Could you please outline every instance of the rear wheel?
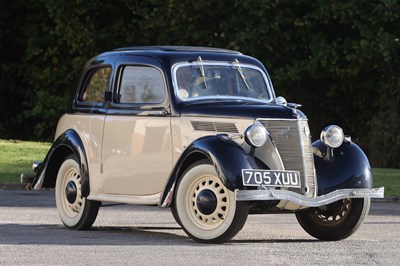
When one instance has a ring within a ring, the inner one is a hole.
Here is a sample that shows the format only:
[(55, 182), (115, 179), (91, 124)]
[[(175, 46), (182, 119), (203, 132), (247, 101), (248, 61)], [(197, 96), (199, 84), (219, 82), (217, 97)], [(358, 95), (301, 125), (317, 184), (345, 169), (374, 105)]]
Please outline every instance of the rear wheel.
[(345, 239), (354, 233), (362, 223), (368, 214), (370, 206), (370, 198), (358, 198), (354, 199), (344, 199), (336, 202), (329, 205), (314, 209), (311, 211), (305, 211), (297, 212), (296, 215), (297, 220), (305, 231), (314, 237), (321, 240), (330, 241)]
[(93, 201), (88, 200), (81, 195), (81, 177), (79, 165), (75, 155), (70, 155), (65, 159), (60, 168), (57, 176), (55, 192), (56, 198), (56, 206), (62, 221), (66, 227), (79, 230), (89, 229), (95, 221), (101, 202)]
[(242, 228), (246, 221), (248, 213), (248, 205), (243, 202), (236, 202), (234, 193), (225, 187), (217, 175), (214, 166), (210, 165), (207, 161), (202, 161), (191, 166), (183, 175), (179, 182), (174, 199), (174, 208), (173, 213), (177, 221), (191, 238), (199, 242), (206, 243), (221, 243), (230, 239), (238, 233)]

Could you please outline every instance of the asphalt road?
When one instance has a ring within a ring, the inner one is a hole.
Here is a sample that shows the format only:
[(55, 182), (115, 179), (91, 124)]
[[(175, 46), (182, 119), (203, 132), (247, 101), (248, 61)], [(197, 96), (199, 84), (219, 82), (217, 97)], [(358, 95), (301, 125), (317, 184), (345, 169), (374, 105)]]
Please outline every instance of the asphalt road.
[(175, 222), (168, 209), (127, 205), (102, 207), (92, 230), (88, 231), (75, 231), (66, 229), (59, 220), (52, 191), (15, 191), (0, 190), (0, 265), (182, 265), (334, 265), (400, 265), (400, 203), (373, 203), (369, 216), (361, 228), (351, 238), (337, 242), (324, 242), (315, 240), (302, 230), (293, 214), (254, 215), (249, 217), (243, 230), (232, 240), (222, 245), (210, 245), (198, 244), (187, 237), (183, 231)]

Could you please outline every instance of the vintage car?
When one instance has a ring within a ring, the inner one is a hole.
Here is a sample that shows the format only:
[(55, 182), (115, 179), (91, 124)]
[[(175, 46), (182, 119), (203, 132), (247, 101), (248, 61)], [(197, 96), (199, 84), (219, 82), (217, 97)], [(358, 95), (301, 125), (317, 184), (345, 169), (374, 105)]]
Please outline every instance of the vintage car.
[(339, 240), (349, 237), (362, 223), (369, 211), (371, 197), (383, 197), (384, 188), (374, 188), (369, 162), (362, 150), (336, 125), (330, 125), (322, 130), (320, 139), (312, 143), (307, 117), (298, 109), (300, 105), (288, 103), (283, 97), (276, 97), (266, 69), (258, 60), (236, 51), (204, 47), (160, 47), (129, 47), (103, 53), (91, 59), (84, 68), (68, 110), (59, 120), (54, 143), (43, 162), (36, 168), (37, 174), (32, 183), (32, 188), (55, 188), (56, 205), (62, 221), (66, 227), (81, 230), (90, 228), (95, 220), (102, 202), (109, 202), (150, 205), (170, 208), (176, 221), (191, 238), (201, 243), (222, 243), (234, 237), (242, 228), (249, 214), (293, 212), (301, 226), (311, 235), (322, 240)]

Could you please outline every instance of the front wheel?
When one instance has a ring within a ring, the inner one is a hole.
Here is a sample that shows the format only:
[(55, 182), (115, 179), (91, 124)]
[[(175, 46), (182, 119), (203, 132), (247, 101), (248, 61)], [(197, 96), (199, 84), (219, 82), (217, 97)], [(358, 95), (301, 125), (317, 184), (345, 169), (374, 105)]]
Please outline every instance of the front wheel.
[(248, 213), (248, 205), (243, 202), (236, 202), (234, 193), (226, 188), (218, 177), (214, 167), (205, 161), (194, 164), (185, 172), (179, 182), (174, 199), (174, 209), (177, 221), (191, 238), (202, 243), (221, 243), (230, 239), (238, 233), (242, 228), (246, 221)]
[(296, 218), (304, 230), (312, 236), (318, 239), (326, 241), (332, 241), (345, 239), (354, 233), (362, 223), (368, 214), (370, 206), (370, 198), (358, 198), (354, 199), (344, 199), (333, 203), (329, 205), (317, 208), (310, 211), (301, 211), (296, 213)]
[(89, 229), (95, 221), (101, 202), (93, 201), (88, 200), (81, 195), (81, 177), (79, 165), (76, 156), (72, 155), (66, 158), (62, 164), (58, 172), (55, 191), (57, 209), (60, 217), (65, 226), (72, 229), (83, 230)]

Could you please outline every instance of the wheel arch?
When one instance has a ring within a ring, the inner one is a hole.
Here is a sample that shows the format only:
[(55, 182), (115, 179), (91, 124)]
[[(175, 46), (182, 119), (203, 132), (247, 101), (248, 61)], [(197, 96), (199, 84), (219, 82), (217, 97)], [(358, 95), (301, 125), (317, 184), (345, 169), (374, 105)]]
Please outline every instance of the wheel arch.
[(252, 157), (235, 142), (231, 140), (225, 135), (215, 135), (213, 136), (205, 136), (194, 141), (187, 147), (178, 160), (171, 173), (161, 196), (160, 201), (160, 205), (167, 208), (172, 202), (174, 194), (175, 186), (179, 179), (188, 167), (197, 161), (206, 159), (214, 166), (218, 176), (222, 182), (229, 190), (234, 191), (234, 189), (243, 187), (241, 179), (241, 169), (255, 169), (259, 168), (254, 157)]
[(46, 170), (45, 170), (43, 182), (42, 187), (47, 188), (53, 188), (55, 187), (57, 174), (60, 167), (66, 157), (72, 154), (74, 154), (73, 150), (69, 147), (65, 145), (61, 145), (57, 147), (56, 147), (52, 153), (47, 163)]
[[(373, 179), (370, 165), (368, 159), (362, 150), (353, 141), (348, 143), (344, 143), (339, 147), (333, 150), (333, 159), (327, 161), (315, 155), (314, 156), (315, 167), (317, 176), (318, 186), (318, 195), (323, 195), (339, 189), (352, 188), (373, 188)], [(313, 143), (313, 146), (318, 148), (324, 155), (327, 151), (327, 147), (319, 140)]]
[(182, 163), (179, 168), (178, 172), (176, 174), (178, 178), (183, 175), (184, 172), (193, 164), (199, 161), (206, 160), (212, 163), (212, 160), (205, 154), (200, 151), (195, 151), (191, 153), (190, 153)]
[(83, 143), (78, 133), (74, 129), (69, 129), (61, 134), (54, 142), (40, 167), (33, 184), (35, 189), (46, 188), (54, 188), (56, 183), (57, 174), (61, 165), (67, 156), (74, 154), (77, 158), (80, 168), (82, 179), (82, 196), (87, 197), (90, 191), (89, 182), (89, 174), (88, 161)]

